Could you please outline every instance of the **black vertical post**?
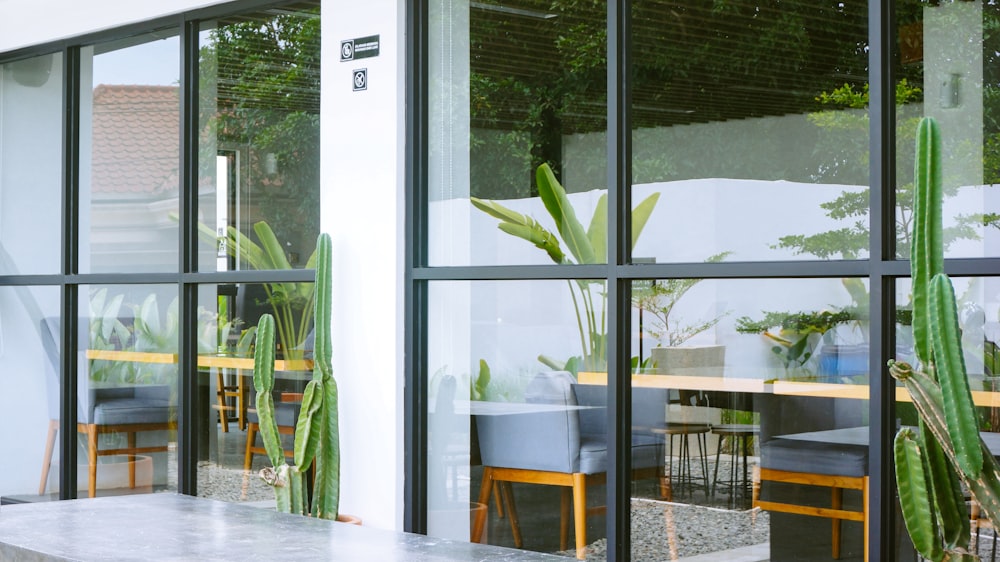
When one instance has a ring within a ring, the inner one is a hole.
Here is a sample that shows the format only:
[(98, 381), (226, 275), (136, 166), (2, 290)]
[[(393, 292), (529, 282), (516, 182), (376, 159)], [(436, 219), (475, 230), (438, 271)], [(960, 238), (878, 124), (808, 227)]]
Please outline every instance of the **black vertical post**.
[[(64, 159), (62, 176), (63, 186), (61, 267), (63, 275), (71, 276), (79, 272), (79, 258), (78, 231), (79, 227), (80, 103), (80, 51), (77, 46), (63, 50), (63, 128), (62, 135)], [(61, 288), (60, 357), (60, 407), (59, 448), (60, 468), (59, 479), (60, 499), (75, 499), (77, 495), (77, 457), (78, 389), (76, 350), (78, 346), (78, 286), (74, 284), (63, 284)]]
[(427, 437), (428, 430), (427, 407), (427, 379), (425, 372), (427, 341), (427, 303), (428, 281), (414, 279), (414, 268), (427, 265), (427, 146), (428, 96), (427, 73), (428, 41), (427, 13), (429, 8), (427, 0), (420, 0), (406, 5), (406, 35), (412, 39), (406, 55), (406, 126), (409, 133), (409, 145), (405, 158), (407, 184), (405, 205), (406, 227), (404, 310), (404, 325), (408, 327), (408, 336), (404, 340), (405, 373), (404, 404), (404, 434), (406, 478), (404, 484), (404, 531), (420, 533), (427, 533)]
[(892, 0), (873, 0), (869, 3), (870, 151), (870, 318), (871, 355), (869, 359), (870, 387), (869, 417), (870, 423), (868, 532), (870, 560), (894, 560), (894, 484), (892, 453), (892, 440), (894, 432), (895, 386), (888, 373), (885, 361), (894, 355), (895, 345), (894, 317), (895, 295), (894, 278), (887, 276), (887, 263), (895, 258), (895, 90), (892, 73), (892, 61), (895, 32)]
[(631, 173), (630, 82), (629, 49), (631, 20), (629, 0), (615, 0), (608, 3), (607, 20), (607, 57), (608, 199), (608, 257), (607, 291), (609, 324), (607, 335), (608, 385), (608, 422), (607, 527), (608, 561), (628, 560), (630, 555), (631, 437), (631, 385), (629, 353), (630, 295), (630, 281), (619, 277), (620, 267), (630, 262), (631, 238), (623, 233), (630, 232), (631, 222), (630, 185)]
[(179, 191), (179, 266), (181, 274), (178, 286), (180, 305), (179, 309), (180, 337), (178, 344), (178, 407), (177, 449), (178, 493), (197, 495), (198, 415), (207, 405), (199, 404), (197, 354), (197, 325), (198, 285), (186, 281), (186, 275), (197, 271), (197, 226), (198, 148), (198, 83), (199, 22), (186, 22), (182, 19), (180, 26), (180, 73), (181, 77), (179, 159), (181, 183)]

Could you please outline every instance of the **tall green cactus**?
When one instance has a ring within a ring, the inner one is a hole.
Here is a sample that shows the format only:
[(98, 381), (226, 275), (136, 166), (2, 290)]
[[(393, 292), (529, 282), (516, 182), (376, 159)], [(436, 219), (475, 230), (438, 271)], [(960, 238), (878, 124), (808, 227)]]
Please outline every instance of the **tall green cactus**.
[[(332, 375), (331, 326), (331, 239), (326, 233), (320, 235), (317, 242), (315, 275), (315, 333), (313, 377), (305, 389), (294, 437), (293, 465), (286, 464), (275, 420), (272, 392), (274, 377), (274, 319), (266, 313), (258, 325), (254, 375), (260, 431), (269, 459), (274, 466), (261, 470), (260, 477), (274, 488), (278, 511), (310, 515), (327, 519), (336, 519), (338, 514), (340, 465), (338, 393), (336, 382)], [(308, 496), (305, 478), (314, 461), (316, 465), (311, 500)]]
[(904, 521), (914, 545), (921, 555), (930, 560), (979, 560), (969, 549), (971, 536), (969, 518), (962, 489), (964, 484), (992, 523), (1000, 523), (1000, 467), (981, 439), (963, 357), (954, 290), (950, 280), (943, 271), (942, 216), (942, 184), (939, 130), (933, 119), (925, 117), (918, 126), (916, 150), (913, 236), (911, 263), (915, 349), (923, 371), (916, 370), (906, 363), (889, 361), (889, 371), (909, 392), (920, 418), (918, 431), (905, 427), (897, 433), (894, 443), (897, 485)]

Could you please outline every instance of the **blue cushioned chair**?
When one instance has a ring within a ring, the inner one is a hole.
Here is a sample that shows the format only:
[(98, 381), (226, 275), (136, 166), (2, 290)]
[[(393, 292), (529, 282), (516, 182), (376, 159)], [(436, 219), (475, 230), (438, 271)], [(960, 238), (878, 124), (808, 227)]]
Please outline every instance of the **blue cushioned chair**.
[[(577, 558), (585, 559), (586, 533), (586, 485), (603, 483), (607, 467), (606, 387), (578, 385), (568, 371), (538, 373), (525, 390), (525, 403), (555, 406), (548, 410), (477, 416), (477, 425), (480, 450), (484, 469), (479, 502), (488, 505), (495, 483), (515, 482), (564, 486), (561, 508), (560, 542), (562, 550), (567, 548), (569, 504), (573, 505)], [(638, 437), (632, 456), (633, 468), (638, 473), (644, 471), (657, 475), (662, 462), (662, 448), (655, 438)], [(477, 513), (472, 532), (472, 541), (480, 542), (488, 510)], [(665, 417), (666, 395), (664, 390), (658, 409), (658, 423), (663, 423)], [(515, 544), (519, 542), (515, 530)]]
[[(142, 432), (171, 430), (176, 428), (175, 410), (170, 401), (171, 388), (167, 385), (154, 385), (139, 384), (102, 387), (94, 383), (81, 390), (76, 431), (87, 436), (88, 494), (92, 499), (96, 495), (97, 461), (98, 456), (117, 455), (127, 455), (129, 461), (129, 478), (130, 488), (135, 488), (135, 455), (168, 451), (168, 444), (139, 447), (136, 442), (136, 434)], [(42, 343), (46, 355), (49, 383), (50, 423), (44, 459), (39, 494), (44, 494), (58, 427), (59, 352), (59, 319), (47, 318), (42, 321), (41, 331)], [(99, 435), (116, 433), (126, 435), (126, 446), (112, 449), (99, 449)]]

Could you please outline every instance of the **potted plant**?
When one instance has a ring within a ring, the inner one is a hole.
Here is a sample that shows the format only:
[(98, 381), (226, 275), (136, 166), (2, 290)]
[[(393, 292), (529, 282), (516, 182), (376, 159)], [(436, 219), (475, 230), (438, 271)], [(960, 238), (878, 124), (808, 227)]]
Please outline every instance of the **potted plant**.
[[(723, 345), (706, 345), (696, 346), (684, 345), (693, 337), (715, 326), (729, 311), (714, 316), (708, 319), (689, 324), (679, 320), (674, 312), (676, 305), (691, 289), (704, 280), (697, 278), (653, 280), (643, 284), (636, 284), (632, 296), (632, 306), (651, 315), (650, 321), (642, 323), (640, 338), (648, 335), (657, 341), (657, 346), (651, 350), (652, 366), (662, 373), (722, 376), (725, 349)], [(712, 263), (723, 261), (732, 252), (724, 252), (710, 257), (706, 261)]]
[[(556, 226), (559, 236), (549, 231), (533, 218), (514, 211), (496, 202), (472, 197), (471, 202), (476, 208), (500, 221), (498, 229), (531, 243), (546, 253), (552, 261), (558, 264), (586, 264), (605, 263), (607, 259), (607, 195), (603, 194), (599, 199), (588, 228), (584, 229), (565, 191), (548, 164), (541, 164), (536, 171), (536, 181), (540, 198)], [(568, 284), (577, 316), (582, 355), (562, 362), (543, 356), (538, 357), (542, 363), (556, 370), (565, 370), (575, 374), (578, 370), (599, 371), (607, 369), (606, 351), (605, 302), (606, 283), (602, 281), (582, 280), (569, 280)], [(632, 245), (634, 246), (659, 198), (659, 193), (654, 193), (635, 206), (632, 212)], [(564, 250), (560, 240), (565, 243), (568, 253)]]
[[(263, 315), (258, 325), (254, 359), (254, 385), (257, 392), (256, 402), (262, 439), (272, 466), (261, 470), (260, 477), (275, 490), (277, 511), (301, 514), (320, 518), (344, 520), (339, 514), (340, 464), (338, 388), (332, 373), (331, 328), (331, 239), (326, 233), (319, 235), (316, 252), (314, 313), (315, 321), (314, 367), (312, 380), (306, 385), (294, 434), (294, 451), (293, 464), (287, 464), (274, 414), (273, 396), (275, 349), (275, 320), (270, 314)], [(314, 467), (311, 495), (306, 480)]]
[(761, 334), (771, 346), (770, 350), (788, 375), (798, 377), (815, 375), (815, 361), (811, 361), (821, 340), (838, 325), (856, 320), (858, 315), (850, 309), (840, 310), (825, 309), (816, 311), (790, 312), (764, 311), (764, 317), (758, 321), (746, 316), (737, 319), (736, 331), (745, 334)]

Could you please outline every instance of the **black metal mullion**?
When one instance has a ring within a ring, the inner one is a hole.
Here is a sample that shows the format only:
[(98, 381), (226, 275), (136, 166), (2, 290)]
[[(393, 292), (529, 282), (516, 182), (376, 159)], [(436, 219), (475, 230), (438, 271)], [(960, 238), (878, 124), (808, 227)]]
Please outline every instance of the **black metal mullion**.
[[(62, 137), (63, 149), (62, 198), (61, 273), (65, 276), (77, 273), (79, 262), (78, 231), (79, 227), (80, 101), (80, 48), (68, 48), (63, 51), (63, 126)], [(59, 472), (59, 499), (75, 499), (77, 495), (77, 458), (78, 388), (76, 352), (78, 345), (78, 286), (64, 283), (60, 287), (60, 351), (59, 374), (60, 379)]]
[[(199, 23), (181, 21), (180, 23), (180, 73), (181, 77), (179, 159), (181, 182), (179, 193), (179, 269), (183, 274), (197, 271), (198, 247), (197, 229), (198, 203), (195, 191), (198, 186), (198, 83)], [(197, 327), (198, 285), (185, 282), (182, 277), (177, 283), (180, 302), (179, 312), (180, 338), (178, 345), (178, 372), (179, 376), (177, 446), (178, 493), (197, 496), (197, 480), (199, 388), (197, 360)]]
[(419, 0), (406, 6), (406, 33), (411, 39), (406, 54), (406, 124), (409, 142), (405, 157), (407, 185), (405, 200), (405, 227), (406, 231), (404, 291), (404, 325), (409, 327), (409, 335), (404, 340), (404, 421), (404, 463), (406, 474), (404, 481), (404, 531), (420, 533), (427, 533), (428, 484), (427, 480), (428, 426), (427, 402), (428, 392), (426, 372), (428, 281), (415, 279), (415, 269), (427, 266), (428, 120), (428, 0)]
[(607, 491), (607, 561), (612, 562), (630, 560), (631, 437), (631, 394), (629, 325), (631, 316), (630, 297), (630, 280), (619, 278), (619, 269), (630, 261), (631, 238), (623, 233), (630, 232), (631, 205), (629, 196), (631, 176), (630, 66), (631, 13), (629, 0), (616, 0), (608, 3), (607, 18), (607, 47), (608, 209), (608, 248), (606, 280), (609, 324), (607, 328), (608, 391), (607, 426), (609, 430), (607, 449), (608, 456)]
[(892, 0), (873, 0), (869, 3), (870, 161), (870, 259), (871, 267), (869, 308), (871, 312), (869, 330), (873, 350), (869, 358), (869, 490), (868, 513), (869, 560), (895, 560), (893, 533), (894, 474), (892, 458), (892, 437), (894, 432), (895, 404), (894, 384), (884, 363), (887, 358), (894, 356), (895, 346), (894, 315), (895, 301), (895, 279), (888, 274), (895, 256), (895, 100), (892, 67), (895, 19)]

